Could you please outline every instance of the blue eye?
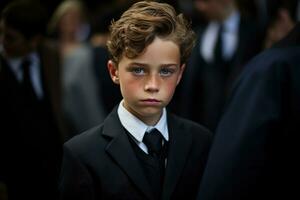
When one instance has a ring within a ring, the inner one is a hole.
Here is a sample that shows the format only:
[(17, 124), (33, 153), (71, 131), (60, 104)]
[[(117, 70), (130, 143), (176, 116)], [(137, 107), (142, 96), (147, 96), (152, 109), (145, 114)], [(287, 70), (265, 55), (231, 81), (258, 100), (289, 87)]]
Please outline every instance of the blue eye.
[(174, 70), (169, 68), (162, 68), (160, 71), (160, 75), (163, 76), (169, 76), (173, 74), (174, 72)]
[(133, 67), (131, 71), (133, 72), (133, 74), (137, 75), (141, 75), (145, 74), (145, 72), (144, 68), (140, 67)]

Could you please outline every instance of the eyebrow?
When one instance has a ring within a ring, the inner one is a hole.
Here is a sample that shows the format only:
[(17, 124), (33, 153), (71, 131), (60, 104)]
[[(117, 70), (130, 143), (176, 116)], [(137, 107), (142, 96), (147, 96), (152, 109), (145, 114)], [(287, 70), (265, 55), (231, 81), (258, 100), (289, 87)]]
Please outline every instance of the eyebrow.
[[(128, 66), (133, 65), (137, 65), (145, 67), (149, 67), (150, 65), (145, 63), (133, 62), (132, 62), (128, 64)], [(167, 67), (174, 66), (179, 67), (179, 65), (174, 63), (171, 63), (167, 64), (161, 64), (160, 67)]]

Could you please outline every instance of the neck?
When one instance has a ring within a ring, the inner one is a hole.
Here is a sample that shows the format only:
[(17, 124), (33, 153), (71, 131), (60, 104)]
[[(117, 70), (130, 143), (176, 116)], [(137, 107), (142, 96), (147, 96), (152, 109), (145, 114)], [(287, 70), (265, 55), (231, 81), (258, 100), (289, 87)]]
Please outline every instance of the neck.
[(231, 3), (233, 4), (228, 4), (224, 9), (224, 10), (221, 15), (220, 17), (220, 21), (222, 22), (226, 20), (236, 9), (236, 8), (235, 4)]

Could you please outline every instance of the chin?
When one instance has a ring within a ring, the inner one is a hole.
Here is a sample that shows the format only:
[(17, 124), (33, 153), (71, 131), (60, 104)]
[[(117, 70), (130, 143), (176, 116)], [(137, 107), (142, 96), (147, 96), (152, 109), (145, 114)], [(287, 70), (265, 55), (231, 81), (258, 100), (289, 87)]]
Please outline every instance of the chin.
[(162, 112), (162, 108), (158, 107), (160, 108), (154, 107), (147, 107), (149, 108), (144, 108), (139, 110), (139, 112), (142, 116), (146, 117), (150, 117), (158, 115)]

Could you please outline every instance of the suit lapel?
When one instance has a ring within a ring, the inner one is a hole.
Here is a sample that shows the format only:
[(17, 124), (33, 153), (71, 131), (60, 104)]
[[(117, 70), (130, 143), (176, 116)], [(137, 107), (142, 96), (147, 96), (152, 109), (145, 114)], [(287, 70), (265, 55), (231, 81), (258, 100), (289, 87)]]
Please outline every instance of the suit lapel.
[(182, 173), (183, 169), (185, 165), (192, 142), (192, 139), (191, 134), (184, 134), (184, 126), (183, 128), (173, 115), (168, 115), (168, 123), (170, 143), (169, 142), (168, 158), (165, 177), (162, 200), (163, 199), (170, 199), (173, 192), (175, 188), (179, 178)]
[(116, 162), (128, 176), (138, 189), (149, 199), (154, 199), (151, 188), (142, 169), (133, 149), (128, 139), (128, 137), (117, 115), (117, 109), (115, 108), (108, 118), (105, 120), (103, 134), (113, 138), (107, 146), (106, 151)]

